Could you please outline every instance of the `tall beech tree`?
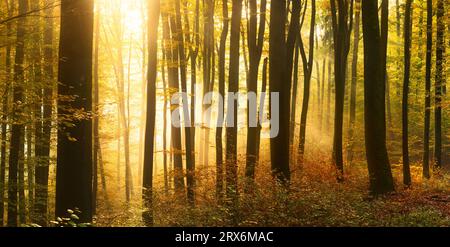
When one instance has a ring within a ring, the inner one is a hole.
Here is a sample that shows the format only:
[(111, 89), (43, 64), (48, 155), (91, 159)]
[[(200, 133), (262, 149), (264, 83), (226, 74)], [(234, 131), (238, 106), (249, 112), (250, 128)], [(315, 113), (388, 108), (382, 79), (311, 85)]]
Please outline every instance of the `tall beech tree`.
[(383, 53), (381, 45), (380, 25), (379, 21), (377, 1), (362, 1), (362, 14), (364, 53), (364, 88), (364, 109), (366, 154), (367, 158), (369, 175), (370, 189), (372, 194), (380, 194), (390, 192), (394, 190), (394, 184), (386, 146), (386, 127), (385, 104), (385, 80), (382, 61)]
[[(219, 201), (222, 201), (223, 197), (223, 181), (224, 183), (223, 174), (224, 169), (223, 166), (223, 142), (222, 138), (223, 134), (223, 130), (224, 104), (218, 104), (218, 116), (216, 132), (216, 196)], [(229, 22), (228, 5), (227, 0), (222, 0), (222, 29), (220, 39), (218, 56), (218, 70), (219, 74), (218, 81), (219, 95), (225, 95), (225, 66), (226, 44), (229, 31)]]
[[(52, 121), (53, 107), (53, 93), (55, 84), (54, 71), (54, 53), (53, 49), (54, 29), (54, 20), (51, 18), (45, 18), (44, 41), (44, 49), (43, 47), (44, 60), (43, 67), (45, 75), (44, 79), (43, 96), (42, 138), (40, 148), (40, 150), (35, 150), (39, 155), (37, 158), (37, 164), (35, 174), (36, 189), (35, 194), (35, 200), (34, 215), (36, 218), (36, 223), (45, 226), (47, 225), (48, 194), (50, 158)], [(54, 12), (54, 8), (48, 8), (45, 10), (46, 16), (52, 16)], [(45, 2), (50, 5), (50, 0)]]
[(230, 100), (228, 100), (226, 135), (226, 196), (228, 201), (234, 205), (237, 203), (238, 197), (238, 175), (237, 170), (238, 166), (237, 161), (237, 115), (237, 108), (238, 102), (236, 97), (232, 98), (229, 95), (238, 93), (239, 89), (239, 74), (240, 62), (239, 60), (240, 56), (239, 52), (240, 30), (240, 26), (242, 11), (242, 0), (233, 0), (232, 3), (231, 28), (230, 33), (230, 53), (229, 70), (228, 93)]
[(435, 96), (435, 129), (435, 133), (434, 160), (434, 164), (435, 168), (442, 168), (442, 99), (443, 95), (444, 79), (443, 75), (444, 71), (444, 29), (445, 31), (444, 16), (445, 11), (444, 8), (444, 0), (437, 0), (436, 5), (436, 55)]
[[(260, 3), (260, 9), (258, 15), (257, 6), (257, 0), (249, 0), (250, 14), (247, 37), (249, 54), (249, 68), (247, 88), (248, 93), (257, 93), (259, 69), (261, 58), (264, 42), (264, 37), (266, 21), (266, 0), (262, 0)], [(258, 127), (248, 125), (247, 140), (246, 177), (254, 180), (255, 172), (255, 168), (257, 157), (256, 136), (258, 133)], [(252, 119), (259, 119), (255, 111), (253, 116), (250, 115), (251, 111), (252, 110), (248, 109), (248, 121), (250, 124)]]
[[(316, 11), (315, 0), (311, 0), (311, 21), (309, 35), (309, 50), (307, 54), (306, 48), (304, 43), (300, 31), (299, 44), (301, 57), (303, 65), (303, 75), (304, 79), (303, 92), (303, 99), (301, 115), (300, 124), (299, 144), (298, 155), (297, 159), (300, 166), (304, 164), (304, 155), (306, 139), (306, 132), (308, 112), (310, 96), (310, 87), (313, 68), (314, 48), (315, 26), (315, 19)], [(302, 19), (301, 23), (303, 24), (306, 12), (306, 8), (307, 2), (305, 2), (305, 8)]]
[[(279, 131), (278, 136), (270, 140), (271, 160), (271, 166), (274, 177), (284, 183), (289, 182), (291, 174), (289, 164), (289, 126), (290, 122), (289, 118), (290, 114), (290, 81), (288, 77), (287, 51), (286, 36), (286, 29), (285, 24), (287, 16), (286, 0), (271, 2), (270, 9), (270, 27), (269, 50), (269, 89), (270, 93), (278, 93), (279, 101)], [(270, 101), (274, 103), (272, 95)]]
[[(184, 94), (181, 99), (182, 104), (188, 106), (187, 85), (186, 58), (184, 42), (185, 41), (182, 23), (181, 8), (181, 4), (180, 0), (176, 0), (175, 3), (176, 29), (175, 37), (176, 36), (178, 50), (180, 75), (181, 89)], [(188, 201), (190, 205), (194, 205), (195, 201), (195, 169), (192, 157), (195, 154), (192, 152), (191, 141), (191, 129), (187, 123), (191, 123), (189, 111), (187, 107), (183, 107), (183, 115), (185, 123), (185, 136), (186, 158), (186, 169), (187, 173), (186, 177), (187, 191), (187, 195)]]
[(154, 139), (155, 131), (156, 109), (156, 98), (157, 60), (157, 41), (158, 37), (157, 33), (159, 21), (160, 9), (160, 0), (150, 1), (148, 8), (148, 52), (147, 97), (147, 112), (145, 134), (143, 178), (143, 189), (142, 194), (144, 205), (144, 211), (142, 215), (145, 226), (153, 226), (153, 183)]
[(333, 147), (333, 161), (337, 169), (337, 180), (342, 182), (343, 178), (344, 169), (343, 150), (343, 118), (345, 94), (345, 86), (347, 67), (347, 61), (350, 45), (350, 38), (353, 22), (353, 0), (330, 0), (332, 20), (332, 27), (334, 46), (334, 50), (335, 98), (335, 107)]
[[(2, 107), (2, 113), (1, 118), (2, 122), (1, 127), (0, 168), (0, 225), (3, 226), (4, 218), (5, 193), (6, 181), (6, 166), (7, 158), (6, 160), (7, 150), (7, 124), (8, 116), (4, 113), (8, 112), (8, 107), (10, 91), (12, 61), (11, 57), (12, 51), (12, 45), (7, 43), (5, 54), (5, 69), (7, 86), (5, 87), (3, 92)], [(3, 2), (6, 4), (8, 18), (11, 18), (13, 14), (13, 4), (12, 0)], [(12, 23), (8, 22), (6, 26), (7, 38), (10, 39), (12, 31)]]
[[(61, 24), (59, 57), (64, 59), (59, 59), (58, 114), (58, 130), (57, 165), (56, 184), (56, 216), (65, 216), (68, 209), (78, 208), (81, 212), (79, 217), (82, 222), (90, 222), (92, 218), (92, 184), (92, 122), (88, 113), (92, 111), (92, 63), (93, 41), (93, 1), (87, 0), (61, 0)], [(67, 119), (75, 112), (83, 112), (77, 119)], [(78, 44), (73, 47), (73, 43)]]
[[(27, 21), (25, 18), (20, 18), (17, 23), (16, 34), (16, 41), (14, 65), (14, 74), (12, 94), (13, 98), (13, 113), (12, 117), (13, 123), (11, 128), (10, 147), (9, 157), (8, 180), (8, 226), (18, 226), (18, 196), (19, 182), (18, 180), (20, 163), (23, 162), (23, 144), (24, 127), (23, 120), (21, 117), (24, 107), (22, 103), (24, 99), (23, 87), (24, 79), (25, 37)], [(20, 0), (18, 7), (18, 15), (23, 15), (27, 13), (28, 9), (28, 1), (24, 0)]]
[(347, 157), (347, 161), (351, 164), (353, 160), (353, 148), (355, 141), (353, 140), (354, 136), (354, 132), (356, 117), (356, 103), (358, 75), (358, 54), (359, 50), (360, 30), (361, 5), (361, 0), (355, 0), (355, 12), (354, 16), (355, 20), (353, 32), (353, 48), (352, 52), (351, 77), (351, 87), (350, 100), (349, 121), (348, 138), (350, 142)]
[[(411, 186), (411, 176), (409, 160), (408, 135), (408, 112), (409, 104), (408, 106), (409, 87), (411, 59), (411, 24), (412, 4), (412, 0), (407, 0), (405, 7), (404, 37), (404, 70), (403, 89), (402, 112), (402, 144), (403, 166), (403, 183), (407, 186)], [(386, 3), (389, 1), (385, 1)]]
[(425, 111), (424, 120), (424, 132), (423, 159), (423, 177), (429, 179), (430, 177), (430, 128), (431, 106), (431, 71), (432, 49), (432, 39), (433, 31), (432, 33), (433, 13), (433, 5), (432, 0), (427, 0), (427, 11), (426, 44), (425, 81), (425, 106), (424, 113)]

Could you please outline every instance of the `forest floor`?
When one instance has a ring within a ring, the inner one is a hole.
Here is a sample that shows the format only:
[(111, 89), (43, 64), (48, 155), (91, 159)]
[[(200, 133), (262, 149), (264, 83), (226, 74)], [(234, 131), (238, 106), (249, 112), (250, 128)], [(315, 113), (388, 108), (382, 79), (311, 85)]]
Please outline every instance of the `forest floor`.
[[(226, 206), (216, 203), (215, 195), (214, 172), (198, 171), (199, 180), (197, 184), (196, 206), (192, 208), (187, 205), (186, 201), (170, 193), (166, 195), (161, 187), (155, 198), (155, 226), (162, 226), (450, 226), (450, 175), (444, 171), (427, 181), (422, 180), (421, 167), (417, 166), (412, 166), (413, 184), (410, 188), (405, 188), (401, 183), (401, 166), (393, 165), (393, 171), (396, 183), (396, 191), (388, 195), (376, 198), (369, 196), (367, 170), (366, 165), (356, 164), (346, 168), (346, 177), (344, 182), (340, 183), (336, 182), (333, 168), (326, 163), (316, 164), (308, 163), (301, 169), (293, 170), (292, 183), (288, 192), (273, 182), (267, 172), (258, 174), (254, 188), (250, 193), (240, 192), (239, 204), (234, 207)], [(111, 210), (100, 209), (96, 225), (103, 226), (142, 226), (140, 215), (141, 209), (140, 205), (129, 205), (127, 210), (123, 205), (114, 205)], [(259, 170), (269, 170), (267, 166)], [(239, 182), (244, 185), (244, 180)]]

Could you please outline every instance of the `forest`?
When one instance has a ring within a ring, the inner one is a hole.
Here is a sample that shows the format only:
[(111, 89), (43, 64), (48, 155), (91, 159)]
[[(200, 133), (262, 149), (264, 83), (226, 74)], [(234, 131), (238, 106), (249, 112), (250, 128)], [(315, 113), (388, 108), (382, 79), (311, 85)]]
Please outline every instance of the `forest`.
[(450, 99), (447, 94), (446, 75), (450, 73), (447, 58), (450, 45), (450, 14), (448, 1), (441, 0), (2, 0), (0, 7), (0, 227), (57, 227), (252, 226), (450, 226)]

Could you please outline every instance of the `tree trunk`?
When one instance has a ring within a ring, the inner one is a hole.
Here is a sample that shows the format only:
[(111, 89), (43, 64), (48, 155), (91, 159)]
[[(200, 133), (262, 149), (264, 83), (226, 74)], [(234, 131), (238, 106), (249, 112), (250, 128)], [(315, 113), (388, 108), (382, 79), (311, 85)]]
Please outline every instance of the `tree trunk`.
[[(3, 92), (2, 109), (2, 113), (1, 118), (2, 122), (1, 127), (1, 140), (0, 147), (1, 145), (0, 154), (0, 226), (3, 226), (4, 220), (5, 191), (6, 183), (6, 166), (7, 158), (6, 160), (7, 152), (6, 154), (7, 142), (7, 135), (8, 105), (9, 92), (10, 88), (11, 80), (11, 44), (6, 44), (5, 61), (6, 85)], [(7, 39), (9, 40), (11, 39), (12, 25), (9, 21), (6, 25)], [(12, 2), (8, 1), (5, 1), (8, 13), (9, 19), (12, 15)]]
[[(164, 24), (167, 33), (166, 34), (169, 38), (170, 46), (167, 48), (166, 53), (169, 62), (168, 65), (168, 71), (169, 97), (171, 100), (175, 93), (179, 93), (179, 83), (178, 79), (179, 77), (178, 68), (172, 65), (178, 64), (178, 49), (175, 44), (176, 40), (175, 36), (176, 30), (176, 23), (172, 14), (163, 14), (167, 15), (168, 21), (165, 21)], [(174, 170), (174, 184), (176, 192), (184, 192), (185, 183), (184, 182), (182, 159), (181, 129), (176, 127), (172, 125), (171, 130), (171, 145), (173, 154)], [(174, 109), (180, 106), (172, 102), (170, 104), (170, 109)], [(172, 122), (178, 121), (172, 117)], [(170, 27), (168, 26), (170, 21)]]
[(242, 0), (233, 0), (232, 3), (231, 29), (230, 40), (230, 59), (228, 93), (228, 106), (227, 115), (226, 138), (226, 197), (232, 205), (236, 205), (238, 201), (238, 177), (237, 170), (238, 166), (237, 161), (237, 115), (237, 99), (230, 94), (236, 94), (239, 90), (239, 69), (240, 65), (239, 56), (240, 58), (239, 49), (240, 27), (242, 8)]
[[(223, 134), (223, 127), (224, 108), (224, 104), (219, 104), (217, 125), (216, 132), (216, 198), (220, 203), (223, 199), (223, 162), (223, 142), (222, 138)], [(229, 30), (229, 22), (228, 5), (227, 0), (222, 0), (222, 8), (223, 24), (220, 38), (219, 53), (218, 51), (219, 59), (218, 67), (219, 71), (219, 79), (218, 83), (219, 89), (219, 93), (223, 98), (225, 94), (225, 63), (226, 43)]]
[[(270, 9), (270, 29), (269, 52), (270, 73), (269, 82), (270, 93), (278, 93), (279, 103), (279, 132), (277, 136), (271, 139), (270, 147), (271, 151), (271, 163), (272, 173), (275, 178), (283, 183), (288, 184), (290, 179), (289, 154), (289, 144), (290, 104), (290, 87), (288, 77), (287, 50), (285, 35), (285, 24), (287, 15), (286, 10), (286, 0), (271, 2)], [(271, 94), (270, 100), (273, 104), (273, 98)], [(270, 114), (273, 118), (274, 113), (271, 110)]]
[[(93, 22), (93, 1), (85, 0), (62, 0), (61, 7), (60, 57), (67, 58), (59, 61), (59, 80), (58, 95), (63, 96), (69, 96), (76, 95), (75, 99), (69, 102), (58, 97), (58, 114), (62, 117), (71, 113), (70, 109), (82, 110), (90, 112), (92, 108), (92, 68)], [(89, 223), (92, 219), (92, 122), (88, 119), (76, 119), (73, 125), (67, 126), (67, 122), (60, 118), (58, 133), (57, 165), (56, 184), (56, 216), (63, 217), (67, 215), (67, 209), (73, 209), (77, 208), (81, 211), (80, 221)], [(78, 46), (73, 46), (74, 42)]]
[(380, 194), (390, 192), (394, 190), (394, 185), (386, 145), (385, 88), (385, 82), (382, 60), (383, 53), (381, 45), (377, 1), (362, 1), (362, 17), (364, 40), (364, 67), (369, 69), (364, 70), (365, 132), (366, 153), (368, 165), (370, 188), (372, 194)]
[[(249, 68), (247, 88), (247, 92), (257, 94), (259, 68), (263, 46), (264, 40), (266, 9), (266, 0), (261, 1), (260, 5), (259, 19), (257, 12), (257, 0), (249, 0), (250, 10), (250, 15), (247, 38), (248, 39), (249, 59)], [(246, 163), (246, 177), (253, 181), (255, 176), (255, 169), (257, 157), (256, 153), (257, 149), (256, 145), (255, 145), (258, 132), (258, 126), (250, 126), (252, 121), (259, 118), (255, 115), (251, 116), (250, 113), (252, 112), (256, 113), (256, 111), (250, 111), (250, 102), (247, 103), (248, 113), (247, 144), (246, 154), (247, 152)], [(257, 26), (259, 21), (259, 29)]]
[[(16, 44), (16, 49), (14, 65), (14, 81), (12, 94), (13, 98), (12, 120), (13, 122), (11, 129), (11, 139), (9, 157), (8, 180), (8, 226), (12, 227), (18, 225), (17, 217), (18, 209), (18, 176), (20, 172), (21, 161), (23, 149), (23, 144), (24, 126), (20, 117), (23, 111), (23, 89), (22, 84), (24, 80), (24, 59), (25, 27), (27, 23), (26, 18), (20, 18), (17, 23)], [(19, 15), (24, 15), (28, 10), (28, 1), (24, 0), (19, 0)]]
[(157, 49), (158, 31), (160, 8), (160, 2), (158, 1), (150, 1), (148, 8), (148, 66), (147, 103), (147, 115), (145, 133), (145, 142), (143, 176), (143, 189), (142, 193), (144, 205), (144, 210), (142, 215), (145, 226), (152, 226), (154, 222), (153, 211), (153, 171), (155, 126), (156, 114), (156, 94), (157, 72)]
[(349, 5), (348, 1), (339, 0), (336, 7), (336, 1), (331, 0), (332, 24), (334, 48), (335, 71), (334, 69), (335, 77), (335, 107), (333, 147), (333, 161), (337, 169), (337, 180), (342, 182), (344, 172), (343, 147), (343, 119), (345, 95), (345, 85), (347, 66), (347, 59), (350, 43), (350, 36), (352, 27), (353, 9), (353, 0)]
[(195, 201), (195, 169), (192, 158), (193, 154), (191, 146), (191, 129), (188, 123), (191, 123), (188, 105), (187, 86), (186, 64), (186, 60), (184, 41), (184, 37), (182, 23), (181, 8), (181, 4), (180, 0), (175, 1), (176, 31), (176, 37), (178, 50), (181, 85), (182, 94), (183, 116), (185, 123), (185, 135), (186, 157), (186, 170), (187, 198), (190, 205), (194, 207)]
[(299, 41), (297, 41), (296, 44), (294, 56), (293, 78), (292, 96), (291, 103), (290, 131), (289, 130), (290, 136), (290, 145), (293, 149), (293, 147), (295, 141), (295, 137), (296, 113), (297, 104), (298, 84), (298, 73), (300, 50), (299, 45)]
[(300, 168), (304, 163), (304, 157), (306, 138), (306, 132), (308, 112), (310, 96), (310, 89), (311, 79), (313, 67), (314, 49), (315, 17), (316, 13), (315, 0), (311, 1), (311, 20), (309, 38), (309, 56), (307, 59), (306, 53), (305, 46), (302, 39), (301, 32), (300, 34), (299, 43), (303, 66), (304, 82), (304, 89), (303, 96), (302, 109), (300, 123), (299, 145), (297, 161)]
[[(38, 162), (35, 173), (35, 181), (36, 185), (34, 215), (35, 214), (36, 223), (43, 226), (47, 226), (47, 215), (48, 193), (48, 179), (49, 175), (51, 135), (52, 114), (54, 77), (53, 41), (53, 28), (54, 24), (52, 18), (47, 18), (45, 22), (46, 23), (44, 31), (44, 71), (46, 76), (44, 83), (43, 95), (42, 140), (39, 153)], [(54, 12), (52, 8), (46, 10), (46, 16), (52, 16)]]
[(403, 166), (403, 181), (404, 185), (409, 186), (411, 185), (411, 179), (409, 159), (408, 138), (408, 104), (410, 72), (411, 54), (411, 24), (412, 0), (407, 0), (405, 8), (404, 38), (404, 73), (403, 90), (402, 113), (402, 144)]
[[(263, 64), (262, 77), (261, 94), (263, 95), (260, 100), (258, 117), (259, 116), (261, 117), (264, 113), (264, 109), (266, 96), (265, 96), (267, 89), (267, 76), (268, 58), (265, 58)], [(261, 131), (262, 127), (261, 123), (258, 123), (258, 132), (257, 132), (255, 144), (257, 148), (256, 154), (257, 156), (257, 164), (259, 161), (261, 135)]]
[[(33, 75), (33, 81), (34, 83), (32, 87), (27, 89), (28, 93), (27, 97), (30, 105), (34, 106), (30, 111), (30, 115), (33, 116), (33, 122), (26, 126), (27, 152), (28, 185), (28, 205), (30, 220), (34, 220), (35, 183), (35, 170), (40, 163), (42, 158), (42, 124), (43, 118), (42, 114), (43, 98), (43, 89), (44, 87), (42, 71), (42, 61), (41, 63), (42, 55), (41, 50), (43, 45), (41, 39), (41, 21), (40, 17), (37, 17), (32, 27), (32, 37), (33, 43), (32, 47), (33, 51), (31, 55)], [(38, 10), (37, 14), (40, 14), (40, 1), (32, 1), (30, 8), (33, 10)], [(33, 135), (33, 128), (34, 130), (34, 157), (32, 157)]]
[(165, 46), (165, 42), (163, 41), (161, 42), (162, 58), (163, 56), (161, 63), (162, 77), (163, 89), (163, 160), (164, 190), (167, 196), (169, 189), (168, 173), (167, 156), (167, 106), (168, 100), (167, 93), (166, 74), (165, 70), (166, 62), (166, 52), (164, 48)]
[(444, 29), (445, 31), (444, 16), (445, 13), (444, 8), (444, 0), (437, 0), (436, 19), (437, 30), (436, 39), (436, 65), (435, 88), (435, 136), (434, 159), (434, 165), (437, 169), (442, 167), (442, 104), (441, 106), (442, 100), (444, 79), (443, 75), (444, 55)]
[(426, 31), (427, 35), (426, 48), (426, 64), (425, 87), (425, 101), (424, 130), (423, 163), (423, 177), (429, 179), (430, 177), (430, 163), (429, 165), (430, 157), (430, 146), (429, 148), (430, 140), (430, 132), (431, 98), (431, 70), (432, 48), (432, 36), (433, 8), (432, 0), (427, 0), (427, 27)]
[(19, 152), (18, 173), (18, 203), (19, 209), (18, 207), (19, 219), (19, 225), (27, 223), (26, 222), (26, 214), (25, 181), (25, 150), (24, 146), (25, 140), (25, 129), (22, 129), (22, 135), (20, 138), (20, 142), (21, 144), (19, 148)]
[(350, 102), (350, 107), (349, 124), (350, 126), (348, 132), (348, 138), (350, 143), (347, 156), (348, 163), (351, 164), (353, 160), (354, 134), (355, 123), (356, 117), (356, 96), (357, 92), (358, 72), (358, 60), (359, 42), (360, 30), (359, 32), (360, 24), (360, 18), (361, 14), (360, 10), (361, 0), (356, 0), (355, 5), (355, 21), (353, 42), (352, 67), (351, 89)]

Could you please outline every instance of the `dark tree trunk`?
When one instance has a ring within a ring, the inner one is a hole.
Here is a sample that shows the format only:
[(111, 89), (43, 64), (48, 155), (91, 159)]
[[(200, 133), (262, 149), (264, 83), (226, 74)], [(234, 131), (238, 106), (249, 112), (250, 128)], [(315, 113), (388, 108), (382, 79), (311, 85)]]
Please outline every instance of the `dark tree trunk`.
[(365, 126), (365, 139), (370, 185), (370, 190), (372, 194), (380, 194), (390, 192), (394, 190), (394, 185), (386, 145), (386, 128), (385, 105), (385, 81), (382, 61), (383, 52), (381, 44), (377, 1), (362, 1), (362, 17), (364, 40), (364, 67), (369, 69), (364, 70)]
[[(272, 173), (275, 178), (284, 183), (289, 183), (290, 178), (289, 155), (289, 148), (290, 100), (290, 88), (288, 74), (287, 53), (287, 49), (285, 35), (285, 24), (287, 15), (286, 10), (286, 0), (272, 1), (271, 6), (269, 52), (270, 73), (269, 81), (270, 93), (278, 93), (279, 101), (279, 132), (277, 136), (271, 139), (270, 150), (271, 148), (271, 163)], [(270, 100), (273, 105), (273, 99), (271, 95)], [(273, 118), (273, 113), (271, 110), (270, 114)]]
[[(38, 162), (35, 173), (36, 190), (35, 195), (35, 203), (34, 212), (36, 219), (36, 223), (46, 227), (47, 223), (48, 188), (49, 167), (50, 163), (51, 130), (53, 98), (54, 77), (53, 38), (54, 24), (52, 18), (47, 18), (45, 22), (46, 24), (44, 31), (44, 71), (46, 76), (45, 79), (43, 93), (43, 97), (42, 140), (39, 153)], [(53, 16), (53, 9), (50, 8), (46, 10), (46, 16)]]
[(195, 26), (192, 44), (195, 44), (195, 50), (191, 45), (190, 49), (191, 65), (191, 143), (191, 147), (193, 155), (192, 156), (192, 163), (195, 169), (196, 162), (195, 147), (195, 138), (196, 128), (195, 123), (196, 116), (195, 112), (196, 98), (195, 93), (196, 95), (197, 75), (197, 61), (199, 52), (200, 40), (200, 36), (199, 32), (200, 28), (200, 5), (199, 0), (196, 0), (195, 11)]
[(314, 49), (315, 19), (316, 11), (315, 0), (311, 1), (311, 20), (309, 38), (309, 51), (308, 53), (309, 57), (307, 57), (304, 43), (300, 34), (299, 42), (302, 61), (303, 65), (304, 83), (303, 89), (304, 89), (300, 124), (299, 145), (297, 161), (299, 166), (303, 166), (304, 162), (304, 155), (306, 139), (306, 133), (308, 112), (310, 96), (310, 89), (311, 79), (313, 67)]
[(291, 105), (290, 127), (290, 144), (291, 148), (293, 148), (295, 137), (296, 113), (297, 104), (298, 84), (298, 72), (300, 51), (299, 45), (299, 41), (296, 42), (294, 57), (293, 78), (292, 94)]
[(343, 148), (343, 119), (345, 95), (345, 85), (347, 66), (347, 59), (350, 43), (350, 36), (352, 27), (353, 15), (353, 1), (338, 0), (338, 1), (331, 0), (332, 24), (334, 46), (335, 84), (335, 107), (333, 147), (333, 161), (337, 169), (337, 180), (342, 182), (344, 171)]
[[(59, 61), (59, 81), (58, 94), (65, 97), (77, 95), (72, 101), (63, 100), (60, 96), (58, 100), (58, 108), (59, 120), (57, 158), (56, 191), (56, 216), (66, 216), (67, 210), (77, 208), (81, 211), (80, 220), (89, 223), (92, 219), (92, 121), (86, 118), (73, 121), (73, 125), (68, 126), (63, 117), (71, 114), (72, 110), (82, 110), (90, 112), (92, 108), (92, 69), (93, 23), (93, 1), (85, 0), (62, 0), (61, 5), (60, 57), (66, 58)], [(78, 45), (73, 46), (74, 42)]]
[[(232, 118), (231, 121), (227, 121), (226, 132), (226, 196), (232, 205), (236, 205), (238, 201), (238, 177), (237, 170), (238, 166), (237, 161), (237, 108), (238, 102), (236, 98), (228, 100), (227, 120), (228, 119)], [(230, 57), (228, 91), (228, 97), (232, 98), (231, 94), (236, 94), (239, 90), (239, 73), (240, 63), (239, 59), (240, 55), (239, 53), (240, 27), (242, 8), (242, 0), (233, 0), (232, 3), (231, 29), (230, 38)]]
[(404, 71), (403, 90), (402, 113), (402, 144), (403, 166), (403, 183), (407, 186), (411, 186), (411, 179), (409, 159), (408, 138), (408, 102), (410, 78), (411, 48), (411, 11), (412, 0), (407, 0), (405, 8), (404, 36)]
[[(223, 160), (223, 142), (222, 138), (223, 134), (223, 130), (224, 104), (219, 104), (217, 125), (216, 132), (216, 197), (219, 202), (223, 200)], [(226, 43), (229, 30), (229, 22), (228, 5), (227, 0), (222, 0), (222, 9), (223, 23), (218, 55), (219, 55), (219, 61), (218, 65), (219, 73), (219, 79), (218, 83), (219, 89), (219, 94), (223, 97), (225, 94), (225, 63)]]
[[(9, 93), (11, 81), (11, 69), (12, 65), (11, 60), (11, 44), (6, 44), (5, 61), (6, 83), (3, 93), (2, 105), (1, 126), (1, 140), (0, 147), (1, 145), (0, 158), (0, 226), (3, 226), (4, 220), (5, 191), (6, 183), (6, 163), (7, 161), (6, 156), (7, 140), (7, 136), (8, 104)], [(7, 39), (10, 40), (11, 36), (12, 29), (12, 25), (9, 21), (6, 25)], [(11, 18), (12, 14), (12, 5), (13, 3), (9, 1), (5, 1), (8, 13), (8, 17)]]
[(380, 60), (381, 58), (382, 73), (382, 77), (386, 82), (387, 78), (387, 72), (386, 68), (387, 62), (387, 54), (388, 36), (389, 32), (388, 28), (389, 6), (389, 0), (382, 0), (381, 5), (381, 11), (380, 30), (381, 44), (380, 42), (381, 48), (381, 55)]
[[(33, 122), (26, 126), (27, 152), (28, 185), (28, 206), (30, 218), (33, 222), (34, 218), (35, 184), (35, 170), (40, 163), (42, 158), (42, 122), (43, 118), (42, 114), (43, 94), (43, 86), (44, 88), (42, 70), (42, 54), (41, 50), (43, 44), (41, 38), (41, 19), (38, 17), (32, 27), (32, 37), (33, 43), (32, 47), (33, 51), (31, 54), (33, 77), (34, 84), (32, 88), (28, 88), (28, 94), (27, 96), (30, 101), (29, 104), (34, 106), (34, 109), (30, 109), (30, 112), (33, 117)], [(33, 10), (39, 10), (37, 13), (40, 14), (40, 2), (38, 1), (32, 1), (30, 8)], [(34, 131), (34, 157), (32, 157), (33, 135), (33, 129)]]
[[(262, 95), (265, 95), (267, 90), (267, 72), (268, 62), (268, 58), (265, 58), (263, 64), (262, 76), (262, 80), (261, 91)], [(258, 132), (256, 136), (256, 139), (255, 144), (257, 148), (256, 154), (257, 156), (257, 164), (259, 160), (261, 136), (261, 131), (262, 127), (261, 123), (258, 123)], [(258, 116), (261, 116), (264, 112), (264, 108), (265, 104), (266, 96), (263, 97), (262, 96), (260, 100)]]
[(182, 99), (183, 111), (183, 115), (185, 123), (185, 135), (186, 157), (186, 173), (187, 195), (188, 202), (192, 207), (195, 203), (195, 169), (192, 158), (193, 154), (191, 146), (191, 129), (187, 123), (190, 122), (190, 116), (188, 108), (187, 83), (186, 64), (186, 60), (183, 29), (182, 25), (181, 6), (180, 0), (176, 0), (175, 5), (176, 27), (177, 27), (176, 34), (176, 39), (178, 43), (179, 66), (180, 72), (181, 85), (181, 89), (183, 93)]
[(353, 160), (354, 134), (355, 123), (356, 117), (356, 96), (357, 92), (358, 72), (358, 55), (359, 47), (360, 25), (360, 18), (361, 14), (360, 9), (361, 0), (355, 0), (355, 21), (353, 42), (352, 67), (351, 87), (350, 104), (349, 126), (348, 135), (349, 143), (350, 141), (347, 157), (348, 163), (351, 164)]
[[(178, 59), (179, 59), (177, 46), (175, 45), (176, 39), (175, 35), (176, 31), (176, 23), (174, 18), (172, 14), (168, 14), (168, 22), (164, 22), (165, 26), (166, 32), (169, 32), (169, 39), (170, 45), (166, 52), (167, 57), (169, 62), (168, 65), (168, 71), (169, 97), (171, 100), (175, 93), (179, 93), (179, 77), (178, 68), (173, 66), (174, 64), (178, 64)], [(181, 133), (181, 129), (176, 127), (172, 125), (171, 130), (171, 145), (173, 154), (174, 178), (174, 184), (176, 192), (184, 192), (184, 188), (185, 186), (183, 173), (182, 152)], [(170, 109), (174, 109), (180, 106), (179, 104), (175, 104), (171, 102), (170, 105)], [(177, 120), (172, 118), (172, 122)], [(170, 27), (168, 26), (170, 21)]]
[(436, 40), (436, 65), (435, 88), (435, 136), (434, 159), (434, 165), (437, 169), (442, 167), (442, 104), (443, 91), (444, 79), (443, 75), (444, 65), (444, 29), (445, 31), (444, 16), (445, 13), (444, 8), (444, 0), (437, 0), (436, 13), (436, 23), (437, 27)]
[(426, 64), (425, 87), (425, 102), (424, 129), (423, 164), (423, 177), (429, 179), (430, 177), (430, 146), (430, 128), (431, 106), (431, 70), (432, 48), (432, 36), (433, 8), (432, 0), (427, 0), (427, 27), (426, 31), (427, 35), (426, 48)]
[(144, 205), (144, 211), (142, 215), (145, 226), (152, 226), (154, 221), (153, 212), (153, 173), (154, 151), (155, 119), (156, 121), (156, 97), (157, 63), (157, 51), (158, 29), (160, 9), (160, 2), (159, 1), (151, 1), (148, 7), (148, 32), (147, 30), (148, 38), (148, 68), (147, 99), (147, 116), (145, 134), (145, 142), (143, 176), (143, 189), (142, 193)]
[(196, 100), (195, 95), (195, 90), (197, 82), (197, 71), (196, 64), (198, 55), (199, 47), (198, 49), (199, 41), (199, 0), (196, 0), (195, 11), (194, 35), (190, 35), (189, 19), (189, 15), (188, 11), (187, 2), (185, 2), (184, 11), (185, 19), (186, 35), (186, 39), (189, 44), (189, 50), (191, 74), (190, 73), (191, 81), (191, 89), (190, 87), (191, 94), (190, 117), (190, 125), (189, 129), (190, 133), (190, 160), (190, 165), (186, 168), (192, 171), (190, 173), (188, 170), (188, 179), (191, 180), (187, 182), (190, 187), (188, 191), (191, 195), (188, 194), (188, 198), (192, 197), (193, 193), (190, 188), (194, 188), (195, 182), (194, 177), (195, 173), (195, 107)]
[[(257, 94), (259, 68), (264, 41), (266, 17), (266, 0), (262, 0), (260, 4), (259, 19), (258, 21), (257, 0), (249, 0), (250, 10), (250, 14), (247, 37), (248, 41), (249, 57), (249, 68), (247, 88), (247, 92)], [(253, 112), (249, 109), (250, 105), (248, 101), (248, 121), (249, 125), (247, 131), (247, 147), (246, 151), (247, 155), (246, 160), (246, 177), (254, 181), (255, 173), (255, 169), (257, 157), (256, 136), (258, 133), (258, 126), (250, 126), (251, 120), (255, 120), (259, 118), (255, 115), (251, 116), (250, 113)], [(259, 21), (259, 29), (257, 27)], [(254, 113), (256, 113), (255, 109)]]
[[(13, 122), (11, 129), (11, 139), (9, 157), (8, 180), (8, 226), (18, 226), (18, 221), (17, 217), (18, 209), (18, 177), (20, 168), (23, 156), (23, 144), (24, 126), (20, 117), (23, 111), (23, 105), (21, 105), (23, 101), (23, 89), (22, 84), (24, 80), (24, 51), (26, 18), (20, 18), (17, 23), (16, 44), (16, 48), (14, 67), (13, 98), (12, 120)], [(24, 0), (19, 0), (19, 15), (24, 15), (28, 10), (28, 1)]]

